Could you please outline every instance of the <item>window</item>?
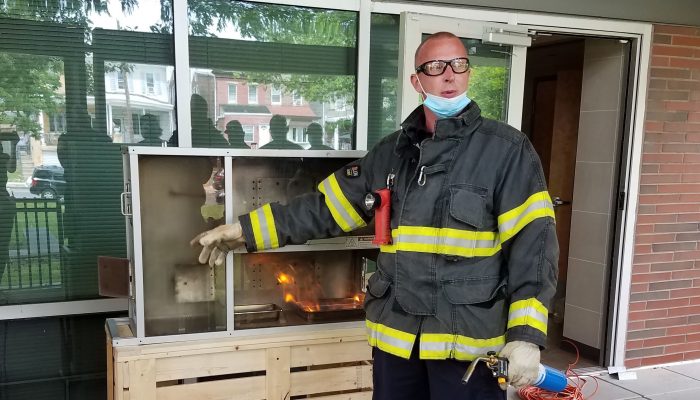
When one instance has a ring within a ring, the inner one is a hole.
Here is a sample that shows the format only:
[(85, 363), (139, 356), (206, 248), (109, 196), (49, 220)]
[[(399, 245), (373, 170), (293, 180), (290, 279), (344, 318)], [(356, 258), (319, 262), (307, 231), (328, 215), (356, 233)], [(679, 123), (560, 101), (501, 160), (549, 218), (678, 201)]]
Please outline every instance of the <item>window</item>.
[(229, 83), (228, 86), (228, 103), (231, 104), (236, 104), (237, 102), (237, 85), (234, 83)]
[[(370, 149), (384, 137), (397, 129), (399, 122), (397, 116), (397, 86), (398, 66), (396, 62), (399, 52), (399, 35), (400, 19), (399, 15), (372, 14), (371, 19), (370, 38), (370, 57), (369, 74), (370, 78), (368, 102), (368, 149)], [(348, 146), (347, 135), (340, 126), (338, 136), (341, 148)]]
[[(19, 185), (31, 178), (34, 171), (48, 179), (46, 190), (29, 190), (12, 200), (12, 210), (0, 209), (0, 243), (0, 304), (5, 305), (55, 303), (57, 313), (71, 314), (76, 311), (60, 303), (81, 300), (99, 309), (97, 279), (96, 260), (98, 256), (127, 257), (125, 221), (120, 211), (120, 195), (124, 190), (121, 142), (134, 142), (132, 116), (155, 109), (168, 117), (162, 121), (175, 121), (175, 99), (161, 99), (158, 103), (139, 95), (147, 89), (132, 84), (147, 80), (144, 72), (153, 72), (153, 90), (168, 79), (157, 68), (173, 70), (174, 51), (172, 16), (160, 15), (160, 1), (135, 1), (123, 8), (118, 0), (77, 1), (13, 1), (0, 4), (0, 92), (3, 99), (1, 125), (16, 126), (22, 137), (43, 135), (44, 140), (32, 142), (32, 150), (44, 157), (23, 157), (22, 167), (7, 176), (7, 182)], [(0, 330), (0, 397), (4, 399), (32, 399), (105, 398), (104, 344), (90, 339), (104, 333), (105, 317), (125, 316), (99, 313), (89, 315), (61, 316), (3, 321)], [(123, 121), (120, 134), (113, 134), (113, 120)], [(158, 34), (151, 32), (150, 26), (159, 26)], [(42, 365), (41, 372), (29, 365)], [(22, 114), (6, 107), (16, 107)]]
[(248, 103), (251, 104), (257, 104), (258, 102), (258, 92), (257, 94), (258, 85), (256, 84), (249, 84), (248, 87)]
[[(323, 112), (329, 107), (315, 94), (322, 93), (327, 97), (348, 99), (349, 103), (346, 108), (352, 110), (356, 93), (358, 12), (235, 0), (187, 0), (188, 6), (190, 41), (190, 70), (192, 93), (199, 93), (209, 102), (215, 102), (210, 109), (223, 110), (231, 117), (257, 127), (269, 122), (272, 115), (280, 111), (288, 121), (303, 121), (306, 126), (311, 119), (323, 119)], [(226, 104), (226, 86), (233, 79), (244, 88), (235, 108)], [(270, 135), (259, 130), (255, 139), (264, 145)], [(345, 110), (349, 122), (348, 126), (354, 126), (354, 112)], [(343, 132), (349, 143), (354, 143), (353, 132)], [(196, 141), (193, 135), (193, 147), (203, 147), (204, 143)], [(221, 93), (221, 95), (206, 97), (207, 93)], [(254, 90), (264, 84), (267, 90)], [(324, 60), (320, 64), (308, 60)], [(391, 65), (396, 66), (396, 55)]]
[(244, 133), (244, 141), (249, 142), (253, 142), (254, 138), (254, 131), (255, 129), (253, 125), (244, 125), (242, 126)]
[(154, 74), (149, 72), (145, 74), (146, 89), (146, 93), (149, 94), (155, 94), (155, 81)]
[(292, 129), (292, 139), (294, 142), (301, 143), (307, 143), (306, 130), (305, 128), (297, 127), (293, 128)]
[(281, 89), (276, 87), (272, 87), (271, 90), (271, 104), (274, 105), (281, 105), (282, 103), (282, 93)]
[(125, 73), (122, 71), (118, 71), (116, 72), (117, 76), (117, 89), (125, 89)]
[(297, 91), (294, 91), (292, 97), (292, 104), (295, 106), (301, 106), (303, 103), (303, 98), (301, 94)]

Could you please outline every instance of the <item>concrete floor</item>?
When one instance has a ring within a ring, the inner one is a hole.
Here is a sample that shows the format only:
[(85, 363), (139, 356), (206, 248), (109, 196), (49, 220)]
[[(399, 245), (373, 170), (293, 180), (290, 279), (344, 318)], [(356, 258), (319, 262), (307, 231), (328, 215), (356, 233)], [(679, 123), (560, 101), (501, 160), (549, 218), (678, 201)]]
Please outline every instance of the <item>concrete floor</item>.
[[(584, 384), (583, 394), (586, 399), (599, 400), (645, 399), (652, 400), (665, 400), (700, 399), (700, 361), (687, 364), (674, 365), (645, 369), (629, 370), (636, 373), (638, 379), (621, 381), (606, 373), (593, 374), (584, 378), (589, 382)], [(513, 389), (509, 387), (508, 400), (518, 400), (519, 396)], [(595, 390), (595, 396), (591, 395)]]

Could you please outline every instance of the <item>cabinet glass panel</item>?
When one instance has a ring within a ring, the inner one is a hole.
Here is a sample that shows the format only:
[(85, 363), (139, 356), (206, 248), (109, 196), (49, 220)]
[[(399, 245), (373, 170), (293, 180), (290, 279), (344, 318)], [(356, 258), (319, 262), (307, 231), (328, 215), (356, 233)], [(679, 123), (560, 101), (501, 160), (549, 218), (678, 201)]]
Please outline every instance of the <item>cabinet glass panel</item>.
[(223, 168), (223, 157), (165, 156), (151, 156), (140, 156), (139, 165), (141, 231), (143, 274), (145, 331), (147, 336), (208, 332), (226, 330), (225, 266), (212, 267), (197, 263), (198, 252), (189, 246), (189, 241), (199, 233), (224, 221)]

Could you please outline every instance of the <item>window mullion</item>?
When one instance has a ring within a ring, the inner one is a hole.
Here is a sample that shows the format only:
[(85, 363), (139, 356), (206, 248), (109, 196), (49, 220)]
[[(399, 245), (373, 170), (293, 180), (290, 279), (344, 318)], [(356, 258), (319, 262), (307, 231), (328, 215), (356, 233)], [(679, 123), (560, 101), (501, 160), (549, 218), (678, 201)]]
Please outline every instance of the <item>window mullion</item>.
[(177, 121), (178, 143), (179, 147), (192, 147), (190, 108), (190, 98), (191, 94), (189, 52), (189, 34), (188, 7), (187, 0), (174, 0), (173, 5), (173, 29), (174, 35), (176, 98)]
[(356, 86), (356, 111), (355, 115), (356, 133), (356, 150), (367, 150), (368, 140), (368, 117), (369, 79), (370, 45), (371, 17), (371, 0), (361, 0), (360, 4), (358, 30), (358, 48)]

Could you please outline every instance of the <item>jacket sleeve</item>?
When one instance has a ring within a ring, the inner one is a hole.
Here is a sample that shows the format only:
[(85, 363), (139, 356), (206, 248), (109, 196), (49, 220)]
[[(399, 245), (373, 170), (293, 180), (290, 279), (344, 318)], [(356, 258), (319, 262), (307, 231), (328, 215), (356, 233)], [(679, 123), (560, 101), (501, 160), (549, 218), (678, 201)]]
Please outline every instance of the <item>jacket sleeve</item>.
[(559, 250), (557, 241), (553, 205), (546, 184), (540, 161), (531, 144), (525, 137), (522, 141), (514, 146), (504, 169), (501, 181), (494, 192), (500, 241), (507, 269), (507, 285), (510, 302), (507, 326), (507, 341), (521, 340), (536, 344), (544, 348), (546, 340), (549, 307), (556, 290)]
[(333, 237), (365, 226), (372, 216), (361, 206), (366, 193), (370, 191), (371, 185), (373, 151), (366, 156), (349, 164), (331, 174), (318, 185), (317, 191), (304, 194), (289, 200), (288, 204), (270, 203), (239, 217), (246, 241), (246, 247), (249, 252), (272, 249), (291, 244), (302, 244), (311, 239)]

